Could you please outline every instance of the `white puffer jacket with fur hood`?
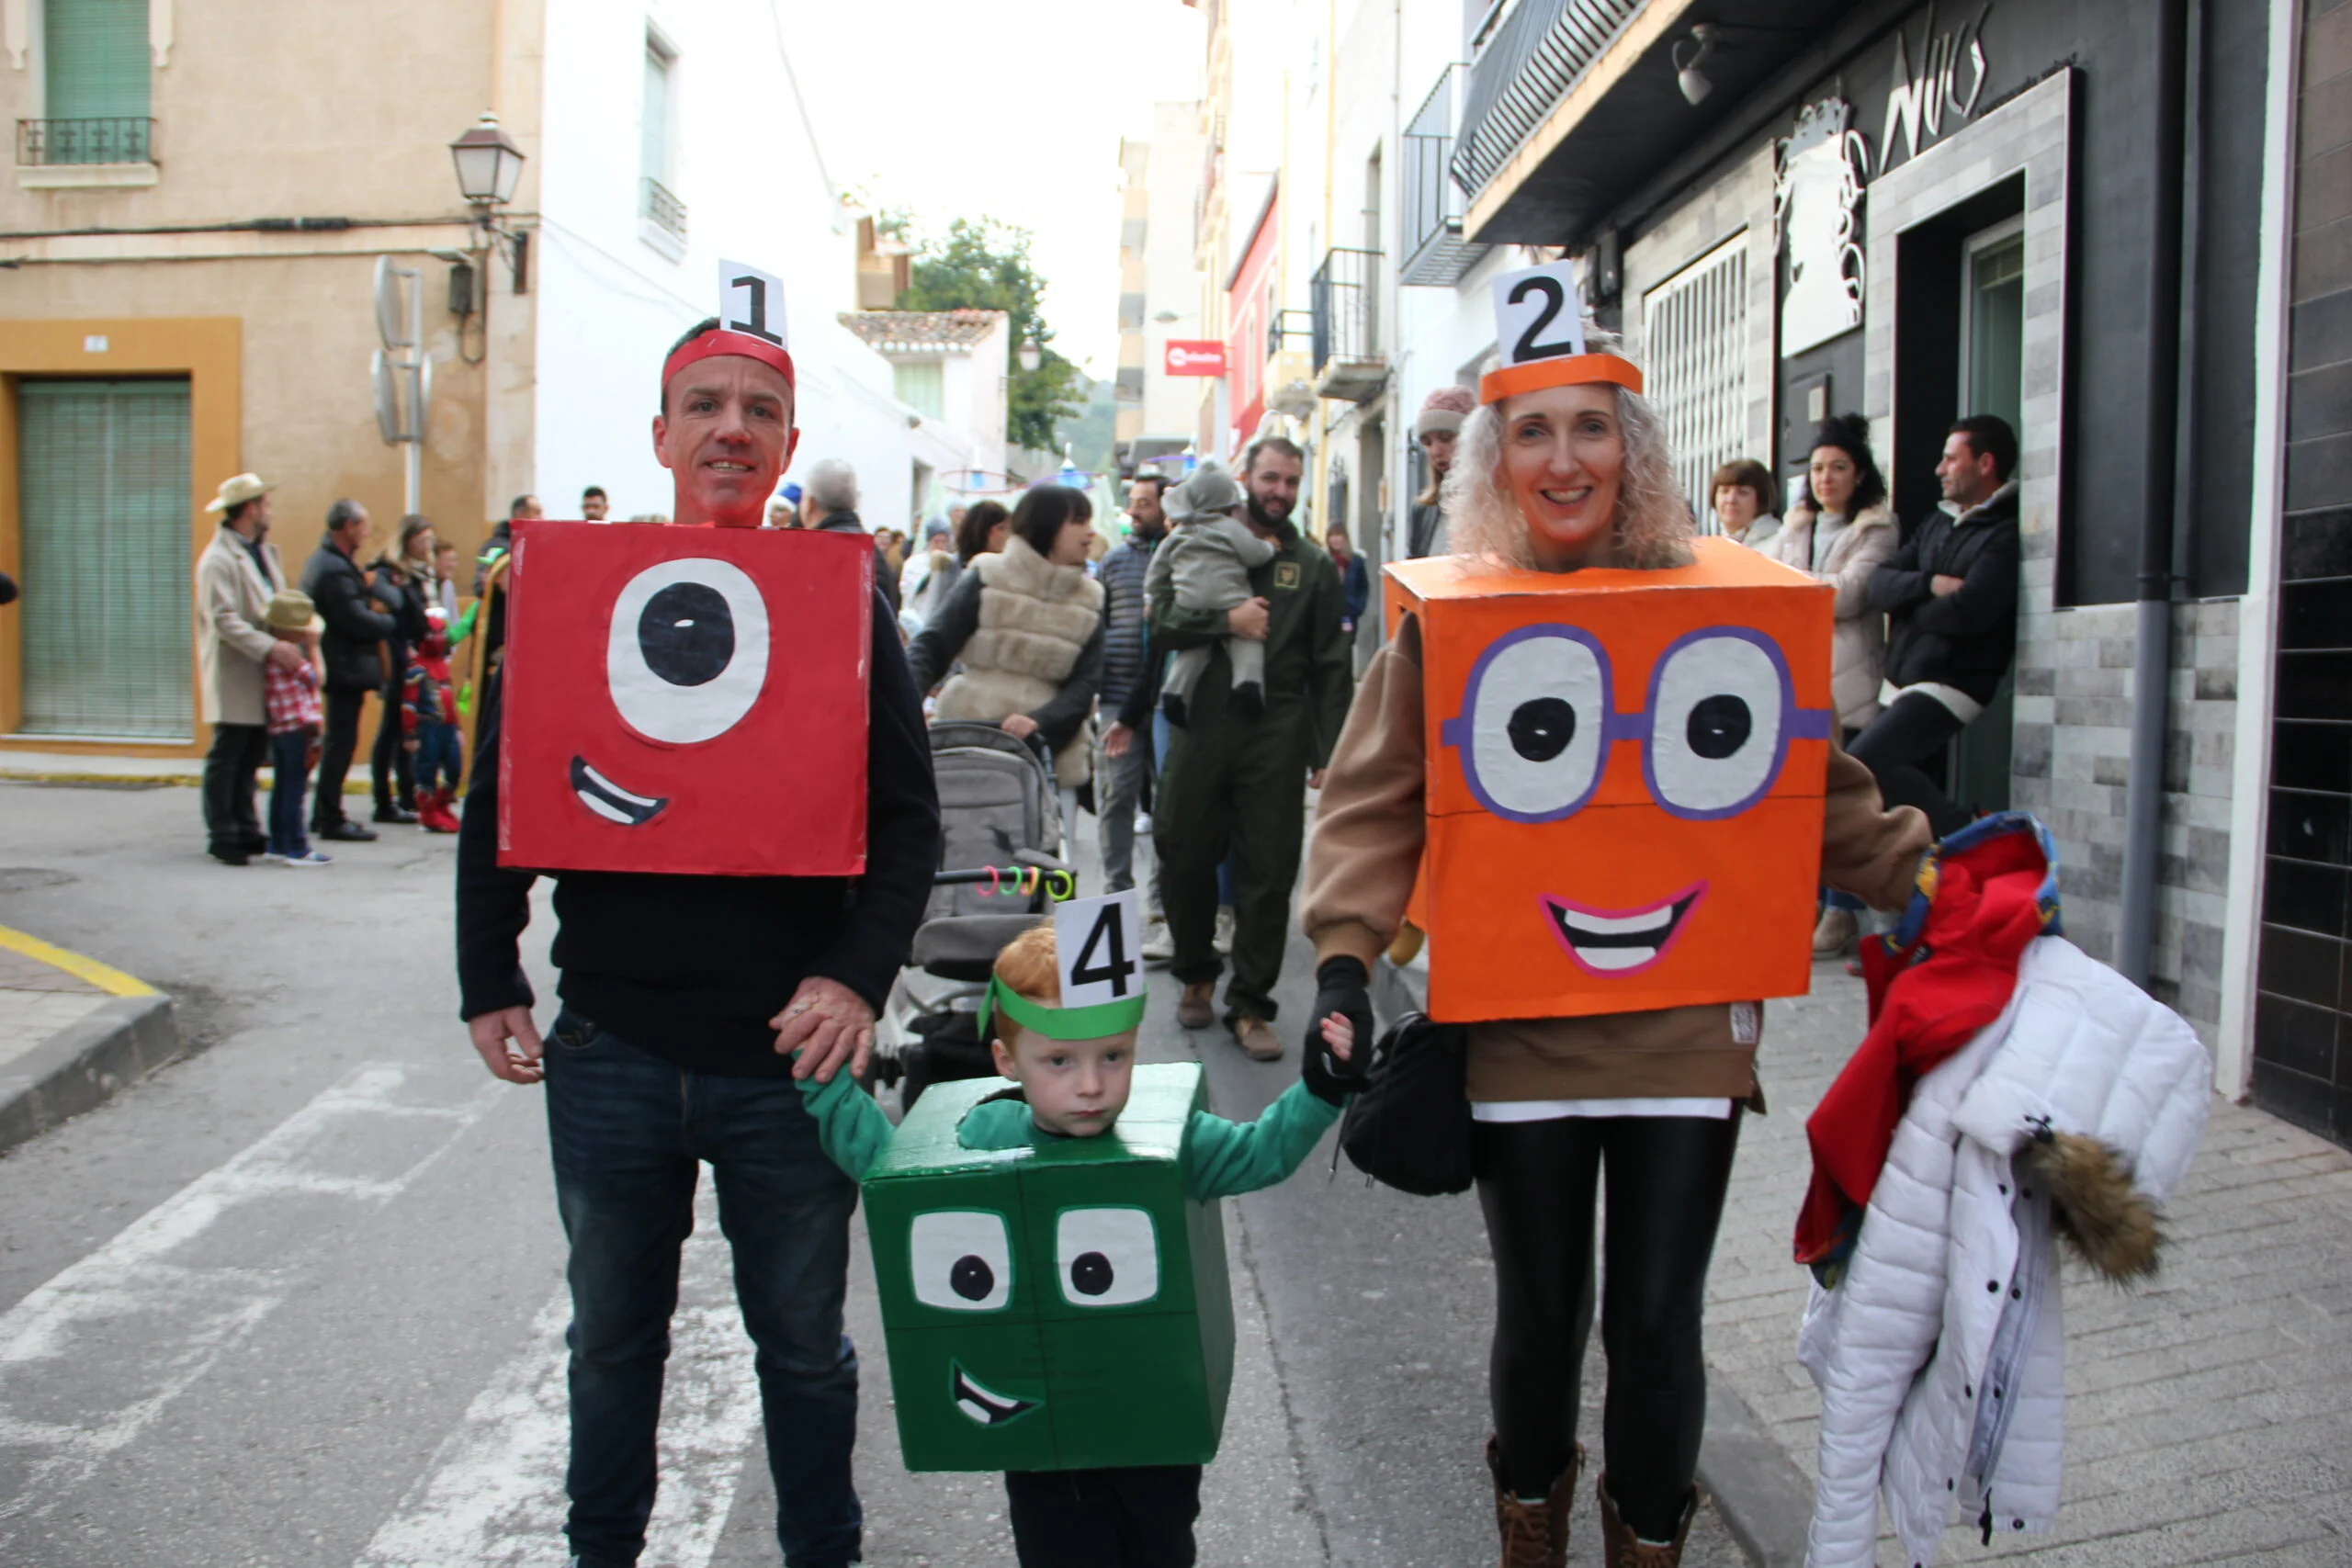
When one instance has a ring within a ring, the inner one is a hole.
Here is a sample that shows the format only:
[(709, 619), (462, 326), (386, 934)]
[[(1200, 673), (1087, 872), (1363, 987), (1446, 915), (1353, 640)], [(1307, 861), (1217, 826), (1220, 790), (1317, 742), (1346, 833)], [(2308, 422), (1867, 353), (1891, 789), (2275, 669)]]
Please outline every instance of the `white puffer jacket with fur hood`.
[(1800, 1333), (1799, 1358), (1823, 1393), (1809, 1568), (1869, 1568), (1877, 1562), (1877, 1494), (1883, 1489), (1905, 1562), (1925, 1568), (1953, 1513), (2003, 1534), (2051, 1529), (2059, 1504), (2064, 1420), (2063, 1328), (2055, 1238), (2061, 1229), (2109, 1274), (2154, 1267), (2154, 1213), (2185, 1174), (2205, 1127), (2212, 1066), (2201, 1043), (2179, 1017), (2058, 935), (2030, 942), (2003, 1015), (1916, 1085), (1861, 1223), (1857, 1247), (1835, 1289), (1815, 1288)]

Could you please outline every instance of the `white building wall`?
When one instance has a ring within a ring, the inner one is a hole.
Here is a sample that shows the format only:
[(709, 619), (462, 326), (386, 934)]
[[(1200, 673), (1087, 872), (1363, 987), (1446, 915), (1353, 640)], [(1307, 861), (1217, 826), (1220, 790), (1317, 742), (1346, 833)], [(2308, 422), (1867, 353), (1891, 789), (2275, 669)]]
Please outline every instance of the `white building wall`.
[[(536, 479), (551, 516), (572, 515), (582, 487), (603, 484), (618, 516), (672, 511), (672, 484), (650, 449), (661, 361), (678, 334), (715, 310), (719, 257), (756, 264), (785, 279), (802, 437), (795, 474), (822, 456), (847, 457), (865, 481), (869, 525), (906, 525), (909, 412), (889, 395), (889, 367), (836, 322), (836, 313), (854, 308), (854, 226), (830, 186), (799, 115), (774, 16), (765, 0), (548, 0), (539, 223), (533, 284), (538, 318)], [(687, 241), (678, 256), (645, 238), (639, 215), (644, 59), (649, 28), (675, 51), (673, 193), (685, 203)]]
[(1198, 103), (1188, 100), (1155, 104), (1148, 165), (1146, 255), (1144, 435), (1190, 438), (1195, 429), (1204, 381), (1202, 378), (1170, 378), (1163, 372), (1168, 340), (1208, 337), (1202, 320), (1202, 276), (1195, 261), (1194, 209), (1204, 154)]

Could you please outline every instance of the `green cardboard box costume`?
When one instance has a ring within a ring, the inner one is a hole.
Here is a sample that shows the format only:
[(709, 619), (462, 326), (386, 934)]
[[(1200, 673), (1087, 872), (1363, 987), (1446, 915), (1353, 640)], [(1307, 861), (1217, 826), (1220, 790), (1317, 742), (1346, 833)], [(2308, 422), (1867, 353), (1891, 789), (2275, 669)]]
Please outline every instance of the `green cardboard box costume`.
[[(1295, 1083), (1256, 1122), (1238, 1124), (1208, 1113), (1202, 1068), (1186, 1064), (1136, 1066), (1130, 1100), (1111, 1127), (1094, 1137), (1064, 1137), (1037, 1128), (1017, 1085), (997, 1077), (933, 1087), (898, 1129), (847, 1074), (801, 1084), (829, 1156), (862, 1181), (904, 1461), (911, 1471), (1029, 1471), (1207, 1463), (1217, 1449), (1232, 1372), (1234, 1335), (1218, 1199), (1279, 1182), (1295, 1169), (1340, 1112)], [(1096, 1038), (1134, 1027), (1100, 1028), (1108, 1009), (1046, 1010), (998, 990), (992, 999), (1019, 1023), (1064, 1038)]]

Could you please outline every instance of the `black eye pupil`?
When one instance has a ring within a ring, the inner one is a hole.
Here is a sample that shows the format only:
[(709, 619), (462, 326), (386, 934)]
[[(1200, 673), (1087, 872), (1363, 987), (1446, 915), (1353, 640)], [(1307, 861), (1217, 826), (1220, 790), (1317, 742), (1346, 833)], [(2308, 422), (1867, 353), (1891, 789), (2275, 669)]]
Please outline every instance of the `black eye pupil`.
[(1692, 753), (1711, 761), (1731, 757), (1746, 744), (1752, 731), (1752, 716), (1747, 704), (1739, 697), (1720, 694), (1706, 697), (1693, 707), (1687, 724), (1687, 740)]
[(992, 1292), (994, 1283), (994, 1271), (985, 1259), (976, 1255), (964, 1255), (951, 1268), (949, 1283), (956, 1293), (968, 1301), (982, 1301)]
[(1073, 1259), (1070, 1265), (1070, 1278), (1073, 1288), (1086, 1296), (1101, 1296), (1110, 1289), (1114, 1281), (1114, 1270), (1111, 1262), (1101, 1251), (1089, 1251)]
[(704, 684), (724, 672), (735, 655), (735, 632), (726, 598), (715, 589), (700, 582), (675, 582), (662, 589), (651, 597), (640, 615), (638, 629), (639, 645), (648, 669), (669, 684), (690, 687)]
[(1514, 750), (1526, 760), (1542, 763), (1556, 758), (1572, 741), (1576, 728), (1576, 711), (1564, 698), (1548, 696), (1530, 700), (1516, 706), (1508, 722), (1508, 734)]

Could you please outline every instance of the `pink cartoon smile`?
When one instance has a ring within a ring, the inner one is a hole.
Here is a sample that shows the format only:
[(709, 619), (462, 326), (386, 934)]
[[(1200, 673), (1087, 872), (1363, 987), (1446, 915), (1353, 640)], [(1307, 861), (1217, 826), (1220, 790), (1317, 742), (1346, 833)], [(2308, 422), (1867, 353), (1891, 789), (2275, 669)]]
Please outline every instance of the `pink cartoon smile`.
[(1573, 962), (1589, 973), (1600, 977), (1615, 977), (1641, 971), (1661, 961), (1683, 931), (1689, 914), (1707, 891), (1708, 884), (1702, 880), (1654, 907), (1631, 909), (1601, 910), (1550, 895), (1538, 896), (1549, 929)]

